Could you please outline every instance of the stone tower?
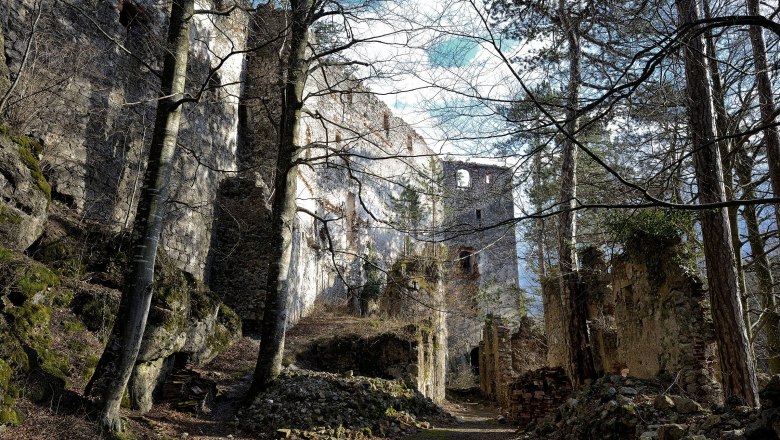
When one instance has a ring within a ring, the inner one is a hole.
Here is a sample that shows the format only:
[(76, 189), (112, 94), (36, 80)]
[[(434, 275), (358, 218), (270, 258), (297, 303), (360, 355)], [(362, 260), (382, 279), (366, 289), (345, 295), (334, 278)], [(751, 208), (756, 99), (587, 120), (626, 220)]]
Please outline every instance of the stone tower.
[(518, 282), (518, 266), (514, 218), (513, 176), (512, 169), (507, 167), (455, 161), (444, 161), (442, 166), (444, 191), (443, 207), (445, 216), (441, 230), (449, 249), (450, 271), (447, 302), (450, 357), (450, 368), (457, 370), (470, 363), (469, 354), (479, 343), (484, 320), (489, 315), (502, 318), (511, 325), (522, 315), (522, 303)]

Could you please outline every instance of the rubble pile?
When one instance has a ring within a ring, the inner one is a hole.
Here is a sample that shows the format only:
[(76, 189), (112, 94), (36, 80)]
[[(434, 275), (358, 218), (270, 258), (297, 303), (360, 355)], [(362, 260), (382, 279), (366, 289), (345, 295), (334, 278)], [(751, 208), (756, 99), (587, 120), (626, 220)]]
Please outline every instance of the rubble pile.
[(270, 389), (259, 395), (251, 405), (238, 414), (243, 430), (265, 438), (322, 439), (336, 438), (349, 439), (374, 438), (400, 438), (431, 427), (431, 422), (437, 420), (451, 420), (449, 416), (430, 400), (401, 381), (354, 376), (350, 372), (340, 375), (329, 373), (287, 369), (283, 372)]
[(657, 382), (615, 375), (599, 379), (575, 394), (545, 418), (537, 420), (521, 427), (524, 431), (517, 440), (578, 440), (582, 439), (625, 440), (629, 439), (650, 440), (778, 440), (780, 436), (780, 376), (775, 376), (761, 393), (762, 409), (756, 410), (734, 402), (708, 407), (684, 395), (678, 386), (662, 386)]

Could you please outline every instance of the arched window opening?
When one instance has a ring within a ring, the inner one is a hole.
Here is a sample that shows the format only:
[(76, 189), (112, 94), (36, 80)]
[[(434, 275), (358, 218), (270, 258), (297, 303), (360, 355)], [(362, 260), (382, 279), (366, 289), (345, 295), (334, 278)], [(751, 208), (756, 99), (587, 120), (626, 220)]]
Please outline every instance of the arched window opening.
[(456, 171), (456, 183), (457, 187), (461, 188), (465, 188), (470, 187), (471, 182), (470, 173), (464, 169), (460, 169)]

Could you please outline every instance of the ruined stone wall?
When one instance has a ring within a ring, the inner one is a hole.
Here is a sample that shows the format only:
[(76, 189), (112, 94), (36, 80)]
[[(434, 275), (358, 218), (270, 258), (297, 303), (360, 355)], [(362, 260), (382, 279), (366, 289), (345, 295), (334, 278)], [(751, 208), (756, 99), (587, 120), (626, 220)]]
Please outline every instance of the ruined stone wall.
[(443, 170), (443, 202), (445, 214), (440, 228), (442, 238), (446, 239), (449, 247), (450, 273), (450, 294), (447, 299), (448, 309), (455, 311), (448, 319), (448, 326), (451, 368), (456, 371), (468, 368), (468, 354), (479, 342), (482, 336), (482, 327), (487, 314), (506, 319), (515, 325), (520, 317), (521, 306), (518, 285), (517, 256), (514, 223), (503, 224), (514, 217), (513, 174), (510, 168), (466, 162), (446, 161), (442, 164)]
[[(625, 373), (638, 378), (660, 378), (673, 382), (701, 402), (718, 400), (719, 390), (716, 380), (718, 371), (716, 347), (707, 294), (702, 282), (686, 263), (688, 258), (681, 246), (657, 246), (652, 249), (632, 249), (613, 258), (610, 277), (600, 252), (594, 249), (585, 250), (582, 254), (582, 267), (580, 273), (580, 285), (582, 294), (587, 296), (589, 332), (597, 369), (603, 374)], [(564, 339), (557, 280), (551, 279), (543, 283), (545, 327), (548, 345), (548, 365), (555, 367), (563, 366), (566, 361), (566, 344)]]
[(534, 328), (530, 318), (522, 318), (518, 327), (513, 330), (503, 318), (490, 316), (486, 321), (483, 328), (483, 337), (479, 345), (479, 358), (480, 388), (483, 395), (498, 402), (501, 406), (509, 407), (512, 400), (511, 388), (517, 378), (529, 371), (538, 369), (544, 365), (544, 348), (541, 334)]
[[(8, 121), (16, 128), (43, 140), (42, 164), (46, 175), (52, 185), (54, 198), (73, 206), (87, 219), (110, 225), (116, 230), (128, 229), (132, 223), (152, 130), (159, 80), (148, 68), (159, 69), (169, 3), (157, 0), (116, 0), (96, 2), (82, 0), (70, 6), (60, 2), (45, 2), (34, 38), (33, 49), (8, 108)], [(194, 96), (205, 82), (209, 88), (198, 103), (185, 105), (169, 196), (169, 209), (165, 219), (162, 247), (183, 269), (200, 279), (204, 277), (210, 247), (216, 189), (226, 173), (235, 170), (239, 94), (243, 77), (244, 55), (227, 56), (232, 49), (242, 49), (245, 45), (248, 16), (238, 12), (229, 16), (196, 16), (191, 31), (191, 45), (187, 88)], [(14, 76), (18, 73), (36, 11), (32, 0), (12, 0), (0, 3), (0, 26), (4, 28), (7, 64)], [(208, 79), (208, 69), (217, 66), (223, 58), (224, 62), (217, 74)], [(200, 0), (196, 7), (210, 10), (212, 3), (208, 0)]]
[[(303, 211), (295, 217), (290, 290), (296, 293), (289, 304), (288, 317), (291, 323), (304, 316), (316, 299), (343, 305), (358, 303), (365, 282), (364, 261), (371, 254), (376, 265), (387, 271), (403, 255), (423, 249), (417, 239), (428, 232), (424, 226), (433, 221), (426, 218), (417, 230), (405, 232), (396, 229), (398, 217), (395, 206), (405, 185), (431, 179), (431, 153), (422, 139), (410, 126), (394, 116), (386, 105), (341, 68), (328, 67), (315, 70), (308, 79), (304, 93), (306, 112), (301, 125), (302, 152), (297, 185), (299, 207), (329, 221), (325, 224)], [(241, 104), (239, 155), (239, 178), (270, 199), (274, 173), (280, 111), (280, 51), (278, 45), (268, 45), (248, 57), (248, 79)], [(268, 207), (252, 196), (233, 191), (224, 195), (219, 222), (224, 233), (218, 232), (215, 268), (229, 265), (239, 272), (238, 266), (261, 267), (252, 279), (259, 280), (268, 262), (265, 256), (252, 253), (252, 246), (263, 245), (268, 226)], [(211, 281), (212, 289), (225, 292), (225, 300), (236, 308), (244, 320), (254, 321), (261, 319), (265, 282), (252, 283), (248, 288), (242, 279), (224, 277)], [(281, 31), (284, 22), (281, 11), (267, 8), (260, 11), (250, 43), (270, 40)], [(434, 200), (423, 195), (420, 200), (429, 213), (437, 210)], [(236, 257), (226, 257), (228, 248)]]
[(440, 403), (445, 400), (445, 382), (444, 378), (446, 349), (442, 349), (442, 340), (436, 330), (440, 326), (432, 318), (416, 324), (411, 324), (399, 329), (369, 336), (350, 333), (316, 340), (295, 355), (295, 364), (304, 368), (341, 374), (350, 371), (356, 375), (401, 380), (435, 402)]
[(618, 257), (613, 266), (612, 286), (615, 296), (615, 318), (617, 329), (617, 362), (629, 370), (630, 375), (641, 378), (651, 378), (661, 375), (676, 382), (680, 387), (700, 401), (713, 401), (719, 394), (716, 380), (717, 358), (713, 327), (709, 310), (708, 296), (700, 279), (682, 263), (683, 255), (671, 249), (663, 253), (650, 255), (638, 254), (638, 251)]

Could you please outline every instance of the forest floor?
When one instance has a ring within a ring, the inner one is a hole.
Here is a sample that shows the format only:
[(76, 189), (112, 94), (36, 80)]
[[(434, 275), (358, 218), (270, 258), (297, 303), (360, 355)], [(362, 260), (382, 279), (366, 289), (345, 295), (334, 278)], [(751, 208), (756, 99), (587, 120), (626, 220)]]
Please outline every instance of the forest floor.
[(510, 425), (498, 423), (497, 418), (500, 413), (500, 409), (487, 402), (477, 400), (473, 401), (469, 400), (451, 400), (442, 405), (445, 410), (457, 419), (459, 422), (440, 426), (434, 426), (432, 430), (422, 431), (408, 438), (412, 440), (499, 440), (517, 438), (516, 429)]
[[(248, 432), (239, 424), (238, 411), (247, 407), (244, 397), (250, 386), (260, 341), (253, 337), (244, 337), (208, 364), (192, 369), (203, 377), (216, 383), (217, 394), (208, 413), (195, 414), (179, 411), (170, 403), (156, 403), (151, 411), (141, 416), (128, 411), (125, 415), (133, 438), (140, 440), (171, 440), (175, 439), (202, 440), (230, 439), (235, 440), (249, 440), (268, 433)], [(100, 438), (91, 422), (88, 405), (79, 395), (84, 384), (79, 383), (61, 397), (45, 405), (35, 404), (23, 398), (16, 403), (25, 415), (25, 422), (20, 427), (0, 432), (0, 439), (31, 440), (67, 439), (72, 440), (91, 440)], [(399, 432), (392, 437), (415, 439), (508, 439), (517, 436), (512, 426), (498, 423), (499, 409), (473, 395), (456, 394), (441, 406), (452, 418), (432, 418), (433, 428), (404, 438)], [(380, 333), (393, 325), (379, 321), (345, 317), (335, 320), (315, 315), (291, 329), (288, 340), (289, 356), (294, 356), (295, 349), (320, 337), (337, 334), (346, 327), (369, 334)]]

